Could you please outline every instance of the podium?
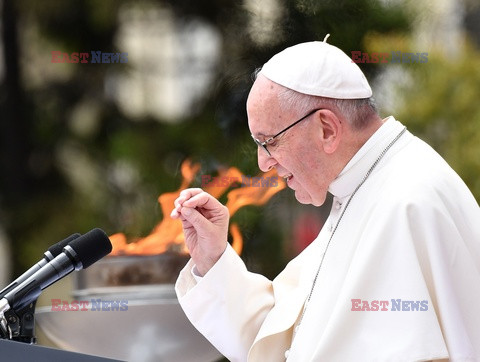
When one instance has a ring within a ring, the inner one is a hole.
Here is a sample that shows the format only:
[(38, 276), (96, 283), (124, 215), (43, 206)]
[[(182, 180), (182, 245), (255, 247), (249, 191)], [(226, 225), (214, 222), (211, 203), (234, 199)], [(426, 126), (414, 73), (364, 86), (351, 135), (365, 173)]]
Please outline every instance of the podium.
[(121, 362), (118, 360), (72, 352), (60, 350), (52, 348), (8, 340), (0, 340), (0, 361), (16, 361), (23, 362), (21, 361), (50, 362), (66, 362), (64, 361), (73, 362)]

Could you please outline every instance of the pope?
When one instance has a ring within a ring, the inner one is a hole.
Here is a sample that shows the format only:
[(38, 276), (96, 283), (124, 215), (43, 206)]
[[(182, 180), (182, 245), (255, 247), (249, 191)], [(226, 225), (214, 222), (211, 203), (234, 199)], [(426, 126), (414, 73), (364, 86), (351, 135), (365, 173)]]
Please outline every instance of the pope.
[[(457, 174), (432, 148), (409, 132), (404, 125), (393, 117), (380, 117), (373, 101), (371, 88), (359, 67), (341, 50), (323, 41), (302, 43), (285, 49), (270, 59), (258, 73), (247, 100), (248, 125), (258, 149), (258, 165), (263, 172), (274, 168), (284, 178), (300, 203), (321, 206), (329, 193), (334, 196), (331, 212), (317, 238), (273, 280), (248, 271), (244, 263), (227, 242), (229, 216), (226, 207), (201, 189), (185, 189), (176, 200), (172, 217), (181, 219), (191, 259), (179, 275), (176, 286), (179, 302), (193, 325), (222, 353), (231, 361), (456, 361), (480, 361), (480, 208), (470, 191)], [(381, 300), (383, 308), (362, 307), (379, 305)]]

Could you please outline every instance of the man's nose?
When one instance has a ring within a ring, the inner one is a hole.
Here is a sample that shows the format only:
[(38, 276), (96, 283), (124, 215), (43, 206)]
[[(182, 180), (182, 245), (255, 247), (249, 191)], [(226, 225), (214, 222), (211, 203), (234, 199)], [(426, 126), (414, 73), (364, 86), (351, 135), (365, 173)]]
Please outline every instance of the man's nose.
[(276, 161), (273, 157), (268, 155), (265, 151), (259, 147), (257, 151), (257, 158), (259, 167), (261, 171), (266, 172), (270, 170), (276, 165)]

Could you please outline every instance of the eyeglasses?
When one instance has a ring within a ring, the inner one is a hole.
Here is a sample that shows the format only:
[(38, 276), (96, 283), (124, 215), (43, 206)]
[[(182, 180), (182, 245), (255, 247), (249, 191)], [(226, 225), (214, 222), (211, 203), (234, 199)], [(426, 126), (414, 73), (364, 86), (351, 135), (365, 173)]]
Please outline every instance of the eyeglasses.
[(275, 135), (271, 137), (270, 137), (263, 142), (260, 141), (256, 138), (255, 138), (253, 134), (251, 136), (257, 145), (265, 150), (269, 157), (271, 157), (271, 152), (267, 149), (267, 145), (271, 145), (271, 144), (275, 138), (282, 134), (297, 124), (312, 115), (319, 110), (323, 109), (324, 108), (319, 108), (311, 111), (307, 114), (301, 118), (290, 125), (286, 128), (279, 132)]

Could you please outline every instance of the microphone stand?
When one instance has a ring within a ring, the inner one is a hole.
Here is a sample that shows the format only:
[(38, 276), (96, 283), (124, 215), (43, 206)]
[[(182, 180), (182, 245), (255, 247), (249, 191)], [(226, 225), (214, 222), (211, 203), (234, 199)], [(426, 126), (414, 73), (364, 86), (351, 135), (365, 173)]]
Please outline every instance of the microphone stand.
[(36, 343), (35, 330), (35, 312), (36, 300), (30, 303), (22, 309), (16, 311), (11, 308), (6, 300), (2, 299), (0, 302), (0, 339), (5, 339), (17, 341), (25, 343), (34, 344)]

